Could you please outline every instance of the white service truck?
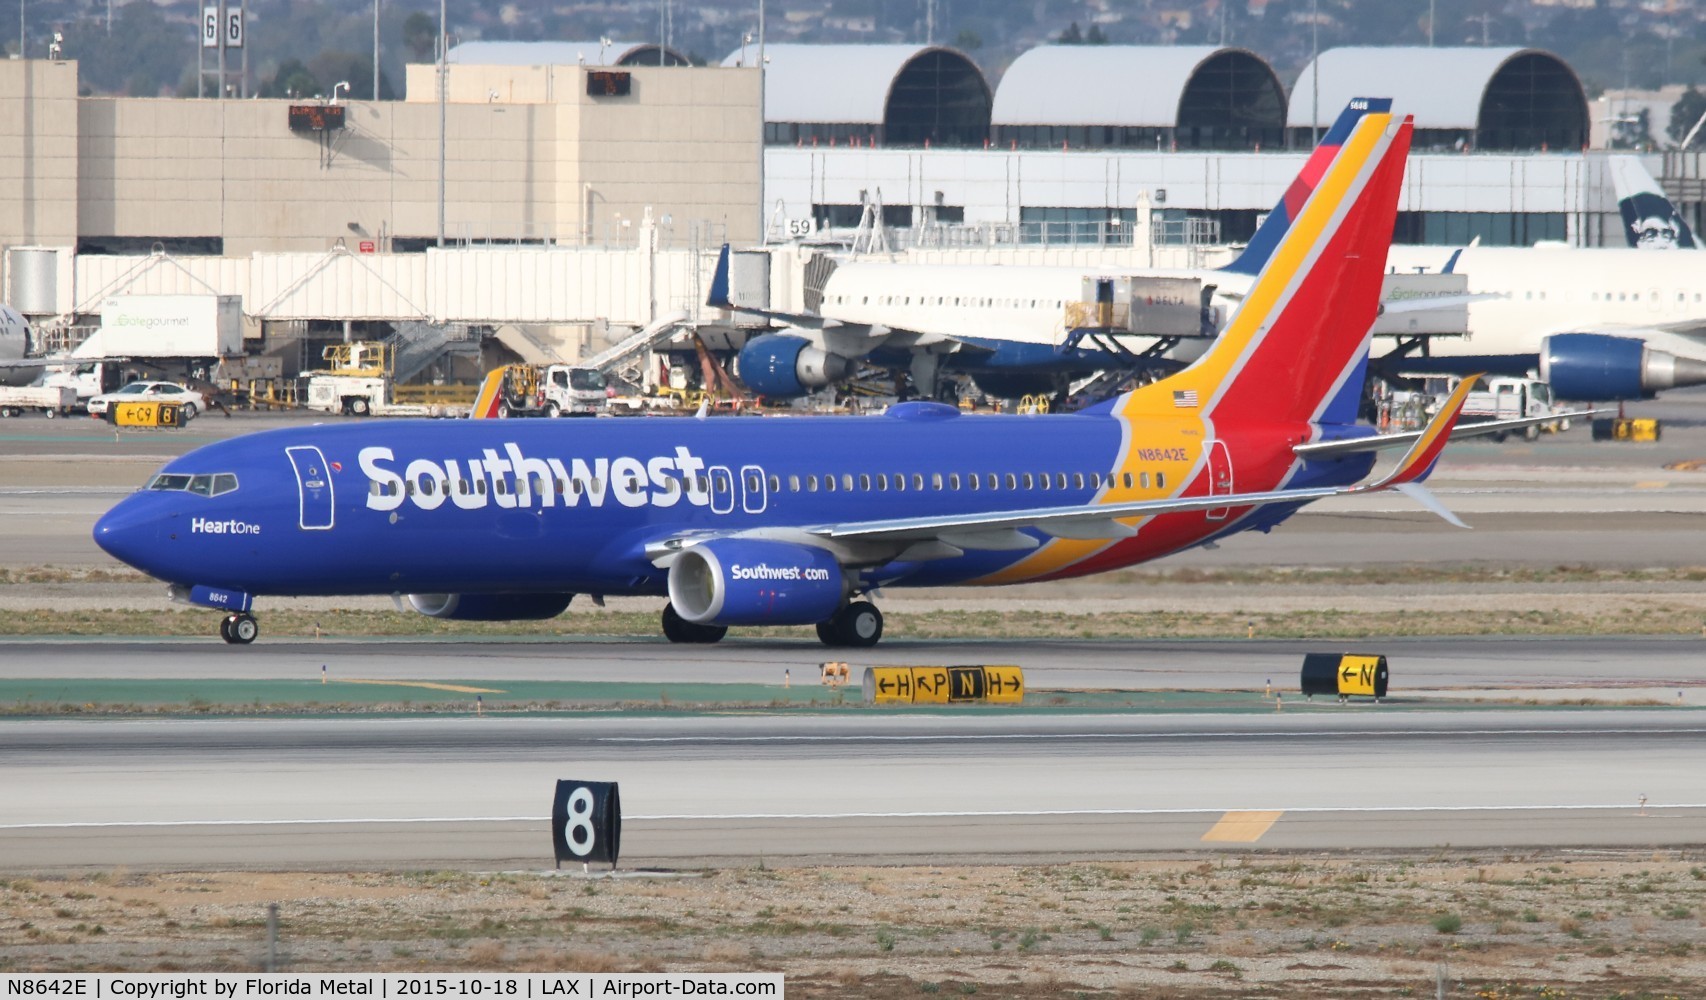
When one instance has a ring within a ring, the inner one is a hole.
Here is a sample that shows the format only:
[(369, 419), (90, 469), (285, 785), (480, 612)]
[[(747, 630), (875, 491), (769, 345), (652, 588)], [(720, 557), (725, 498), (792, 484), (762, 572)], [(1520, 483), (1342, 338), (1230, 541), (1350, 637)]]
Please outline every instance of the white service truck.
[(71, 413), (79, 403), (77, 391), (69, 386), (36, 386), (10, 387), (0, 386), (0, 417), (16, 417), (33, 410), (41, 411), (49, 418)]
[[(1470, 423), (1544, 416), (1559, 412), (1548, 383), (1536, 379), (1505, 377), (1488, 377), (1466, 398), (1460, 419), (1462, 423)], [(1536, 440), (1543, 429), (1558, 432), (1569, 430), (1569, 418), (1561, 418), (1555, 422), (1527, 427), (1510, 433), (1521, 433), (1528, 441)], [(1508, 436), (1505, 432), (1492, 435), (1496, 441), (1503, 441)]]
[(551, 417), (566, 416), (595, 416), (609, 411), (609, 387), (601, 371), (591, 367), (559, 364), (549, 365), (515, 364), (496, 369), (488, 378), (499, 377), (494, 412), (487, 415), (503, 418), (535, 416)]

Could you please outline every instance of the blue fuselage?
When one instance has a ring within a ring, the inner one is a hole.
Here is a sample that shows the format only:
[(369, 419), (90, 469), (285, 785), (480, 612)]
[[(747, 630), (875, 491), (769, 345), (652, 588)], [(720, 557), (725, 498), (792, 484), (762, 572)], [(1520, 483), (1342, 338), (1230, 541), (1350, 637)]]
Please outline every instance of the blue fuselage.
[[(96, 526), (96, 540), (113, 555), (165, 581), (263, 594), (370, 594), (424, 592), (535, 592), (663, 594), (667, 573), (654, 564), (656, 546), (672, 539), (743, 534), (795, 536), (825, 526), (900, 518), (1096, 504), (1103, 497), (1168, 497), (1208, 491), (1201, 438), (1168, 438), (1150, 449), (1127, 421), (1102, 413), (1038, 417), (962, 416), (936, 404), (908, 404), (883, 417), (361, 422), (265, 432), (206, 446), (169, 463), (154, 485), (120, 502)], [(1285, 442), (1302, 439), (1297, 428), (1264, 427), (1245, 436), (1224, 428), (1240, 489), (1345, 485), (1368, 473), (1368, 455), (1317, 464), (1294, 461)], [(936, 585), (1017, 581), (992, 578), (1035, 552), (971, 550), (955, 557), (879, 562), (856, 568), (861, 585)], [(1290, 505), (1209, 520), (1197, 512), (1153, 518), (1113, 561), (1127, 565), (1237, 530), (1270, 527), (1296, 508)], [(1154, 527), (1172, 517), (1183, 531)], [(1057, 540), (1033, 532), (1042, 548)]]

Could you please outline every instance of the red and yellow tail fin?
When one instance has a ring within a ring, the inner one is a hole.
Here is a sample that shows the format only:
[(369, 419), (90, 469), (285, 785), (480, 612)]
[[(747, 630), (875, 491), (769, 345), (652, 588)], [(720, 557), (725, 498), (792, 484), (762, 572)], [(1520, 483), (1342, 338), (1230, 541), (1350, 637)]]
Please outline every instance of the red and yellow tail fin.
[(1398, 195), (1411, 136), (1411, 121), (1396, 122), (1388, 112), (1367, 113), (1353, 130), (1226, 328), (1203, 358), (1177, 374), (1130, 392), (1117, 407), (1126, 417), (1197, 416), (1218, 421), (1232, 419), (1353, 422), (1367, 358), (1370, 329), (1377, 315), (1387, 254), (1395, 224)]
[(506, 369), (501, 367), (490, 371), (483, 382), (469, 413), (469, 419), (490, 419), (498, 417), (498, 411)]

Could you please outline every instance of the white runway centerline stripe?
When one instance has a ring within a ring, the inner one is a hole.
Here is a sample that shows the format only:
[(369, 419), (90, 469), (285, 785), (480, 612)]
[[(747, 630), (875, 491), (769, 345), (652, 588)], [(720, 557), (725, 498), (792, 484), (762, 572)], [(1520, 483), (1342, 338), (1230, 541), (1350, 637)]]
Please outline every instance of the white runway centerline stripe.
[[(704, 821), (1004, 818), (1099, 816), (1188, 816), (1260, 811), (1311, 814), (1365, 814), (1490, 812), (1599, 811), (1626, 810), (1636, 814), (1643, 806), (1626, 802), (1499, 806), (1471, 805), (1368, 807), (1270, 807), (1265, 809), (1213, 807), (1208, 808), (940, 811), (804, 813), (636, 814), (623, 816), (625, 822)], [(549, 822), (550, 816), (465, 816), (457, 817), (418, 817), (186, 820), (0, 824), (0, 831), (118, 828), (174, 828), (200, 826), (300, 826), (321, 825)], [(1643, 807), (1648, 814), (1665, 811), (1706, 810), (1706, 803), (1682, 804), (1657, 804), (1649, 802)]]

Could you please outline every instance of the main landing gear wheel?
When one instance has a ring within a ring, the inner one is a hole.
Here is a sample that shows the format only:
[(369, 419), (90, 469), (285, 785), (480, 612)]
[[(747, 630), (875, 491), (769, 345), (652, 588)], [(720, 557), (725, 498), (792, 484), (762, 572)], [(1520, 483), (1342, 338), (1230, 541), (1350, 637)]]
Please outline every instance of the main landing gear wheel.
[(824, 645), (862, 648), (875, 646), (881, 638), (883, 630), (883, 616), (876, 606), (866, 601), (856, 601), (839, 610), (834, 617), (817, 625), (817, 634)]
[(697, 624), (687, 621), (681, 617), (671, 604), (666, 604), (662, 614), (662, 630), (666, 638), (673, 643), (698, 644), (711, 644), (720, 641), (727, 633), (727, 627)]
[(221, 638), (226, 642), (232, 644), (251, 644), (259, 635), (258, 621), (251, 615), (244, 613), (235, 613), (227, 616), (221, 620), (220, 629)]

